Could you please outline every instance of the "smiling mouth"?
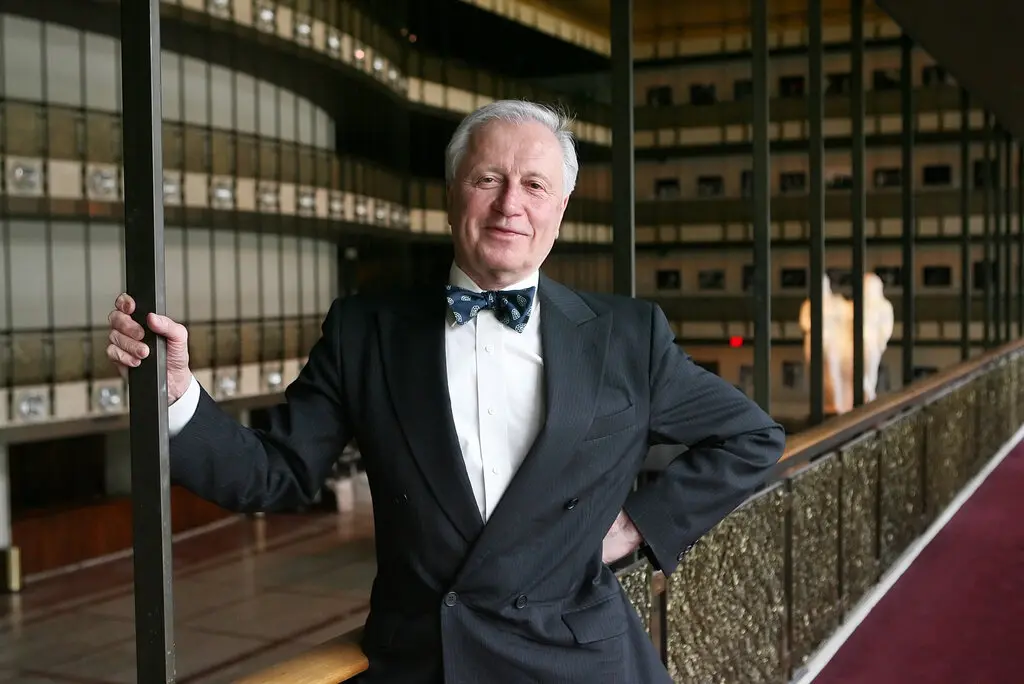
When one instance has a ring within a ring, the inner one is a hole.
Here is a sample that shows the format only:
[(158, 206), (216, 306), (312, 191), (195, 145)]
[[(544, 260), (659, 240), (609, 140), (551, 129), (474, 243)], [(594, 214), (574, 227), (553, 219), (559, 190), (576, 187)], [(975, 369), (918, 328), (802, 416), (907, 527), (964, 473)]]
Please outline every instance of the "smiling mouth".
[(485, 230), (502, 235), (513, 236), (522, 236), (523, 234), (513, 229), (504, 227), (494, 226), (488, 226)]

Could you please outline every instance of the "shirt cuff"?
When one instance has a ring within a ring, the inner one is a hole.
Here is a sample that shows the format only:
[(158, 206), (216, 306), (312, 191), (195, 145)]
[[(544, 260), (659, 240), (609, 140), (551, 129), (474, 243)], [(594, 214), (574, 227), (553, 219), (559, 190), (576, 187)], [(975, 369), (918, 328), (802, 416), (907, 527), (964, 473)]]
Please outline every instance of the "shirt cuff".
[(168, 407), (168, 435), (172, 438), (182, 431), (192, 418), (198, 406), (201, 394), (200, 385), (193, 375), (186, 392)]

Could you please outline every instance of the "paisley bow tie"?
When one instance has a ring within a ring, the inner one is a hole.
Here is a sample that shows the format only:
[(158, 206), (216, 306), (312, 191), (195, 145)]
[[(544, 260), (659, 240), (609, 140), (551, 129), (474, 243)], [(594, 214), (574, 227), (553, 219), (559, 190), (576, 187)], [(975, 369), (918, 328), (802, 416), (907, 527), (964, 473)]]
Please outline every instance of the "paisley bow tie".
[(523, 333), (532, 312), (536, 286), (521, 290), (505, 290), (477, 292), (450, 285), (446, 285), (447, 303), (453, 314), (456, 323), (462, 325), (473, 319), (483, 309), (492, 309), (499, 321), (516, 332)]

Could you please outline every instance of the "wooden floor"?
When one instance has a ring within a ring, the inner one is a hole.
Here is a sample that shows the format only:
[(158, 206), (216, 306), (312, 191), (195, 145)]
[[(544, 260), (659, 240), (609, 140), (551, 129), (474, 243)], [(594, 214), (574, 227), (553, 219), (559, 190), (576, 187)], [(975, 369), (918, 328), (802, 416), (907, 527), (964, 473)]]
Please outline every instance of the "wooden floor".
[[(221, 684), (304, 650), (363, 623), (375, 570), (372, 521), (368, 491), (362, 482), (355, 487), (352, 512), (240, 519), (205, 533), (177, 539), (174, 545), (174, 592), (177, 683), (182, 684)], [(0, 596), (0, 681), (22, 684), (115, 684), (136, 682), (133, 621), (132, 560), (128, 557), (29, 583), (19, 596)]]

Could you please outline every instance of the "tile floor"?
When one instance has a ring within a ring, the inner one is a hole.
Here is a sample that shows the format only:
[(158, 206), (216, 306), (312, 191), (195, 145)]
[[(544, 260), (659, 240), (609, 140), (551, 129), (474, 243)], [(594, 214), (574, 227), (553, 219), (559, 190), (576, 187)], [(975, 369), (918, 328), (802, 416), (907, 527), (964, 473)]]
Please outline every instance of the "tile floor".
[[(375, 570), (369, 495), (364, 483), (355, 486), (352, 511), (236, 520), (211, 531), (176, 540), (174, 547), (174, 604), (177, 683), (182, 684), (225, 684), (363, 624)], [(122, 558), (27, 584), (20, 596), (0, 596), (0, 681), (22, 684), (130, 684), (136, 682), (131, 558)]]

